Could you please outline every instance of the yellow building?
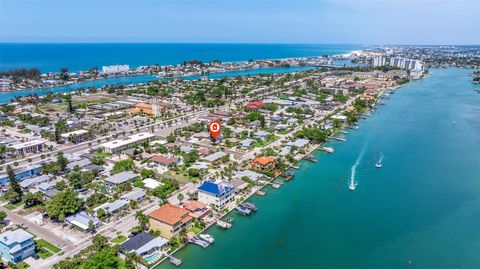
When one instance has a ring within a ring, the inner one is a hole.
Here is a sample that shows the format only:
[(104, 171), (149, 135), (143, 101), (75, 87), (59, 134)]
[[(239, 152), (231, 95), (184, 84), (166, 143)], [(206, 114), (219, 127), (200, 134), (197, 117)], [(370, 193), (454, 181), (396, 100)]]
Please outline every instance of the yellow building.
[(165, 204), (158, 209), (152, 212), (148, 215), (150, 219), (149, 220), (150, 229), (160, 231), (162, 237), (169, 239), (180, 234), (180, 232), (187, 229), (191, 227), (193, 218), (190, 215), (188, 210), (176, 206), (171, 204)]

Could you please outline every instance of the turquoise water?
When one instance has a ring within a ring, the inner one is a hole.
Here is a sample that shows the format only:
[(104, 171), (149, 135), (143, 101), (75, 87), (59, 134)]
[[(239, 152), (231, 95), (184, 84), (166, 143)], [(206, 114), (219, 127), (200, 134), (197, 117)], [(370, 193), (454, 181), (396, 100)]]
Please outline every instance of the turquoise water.
[(244, 44), (182, 43), (102, 43), (42, 44), (0, 43), (0, 70), (6, 70), (18, 68), (37, 68), (44, 72), (58, 72), (61, 67), (67, 67), (71, 71), (87, 70), (94, 66), (100, 67), (104, 65), (127, 64), (133, 67), (157, 64), (161, 65), (170, 64), (176, 64), (195, 59), (207, 62), (214, 60), (229, 61), (243, 61), (251, 59), (272, 59), (292, 57), (318, 56), (345, 53), (366, 47), (360, 45), (308, 44)]
[(160, 254), (159, 253), (155, 253), (151, 255), (144, 259), (147, 263), (151, 263), (156, 259), (158, 258)]
[[(92, 86), (98, 88), (107, 85), (123, 85), (144, 83), (160, 79), (150, 75), (140, 75), (138, 76), (118, 77), (94, 80), (63, 86), (48, 88), (26, 90), (6, 92), (0, 92), (0, 103), (7, 103), (15, 97), (35, 94), (39, 96), (45, 95), (49, 93), (59, 93), (70, 92), (82, 88), (87, 89)], [(208, 78), (215, 79), (226, 77), (243, 76), (263, 74), (285, 73), (303, 71), (314, 69), (314, 67), (293, 67), (285, 68), (264, 68), (251, 70), (239, 71), (211, 74), (207, 75)], [(181, 79), (190, 80), (198, 79), (202, 76), (188, 76)]]
[[(360, 121), (360, 130), (349, 130), (346, 142), (333, 142), (329, 145), (335, 148), (335, 154), (315, 153), (318, 163), (302, 163), (300, 169), (295, 171), (295, 178), (278, 190), (268, 189), (265, 197), (256, 196), (252, 200), (260, 210), (249, 217), (242, 217), (232, 214), (235, 219), (233, 228), (225, 232), (214, 227), (207, 232), (215, 237), (215, 244), (205, 250), (192, 245), (175, 255), (183, 260), (182, 268), (236, 269), (253, 268), (271, 269), (284, 268), (459, 268), (480, 268), (480, 228), (480, 95), (474, 92), (468, 74), (472, 70), (456, 69), (433, 69), (425, 80), (413, 82), (399, 89), (372, 117)], [(348, 190), (347, 183), (351, 175), (351, 168), (361, 155), (356, 172), (357, 188), (354, 192)], [(375, 163), (383, 153), (383, 168), (375, 169)], [(164, 263), (158, 268), (174, 268), (171, 264)]]

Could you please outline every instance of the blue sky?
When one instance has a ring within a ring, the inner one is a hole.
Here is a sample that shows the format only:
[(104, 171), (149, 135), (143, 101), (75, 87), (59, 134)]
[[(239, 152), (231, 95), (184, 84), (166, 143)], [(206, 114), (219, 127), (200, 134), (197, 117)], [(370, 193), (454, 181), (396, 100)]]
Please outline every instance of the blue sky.
[(365, 44), (480, 44), (480, 0), (267, 0), (69, 0), (0, 0), (0, 42), (205, 42), (244, 43), (340, 43)]

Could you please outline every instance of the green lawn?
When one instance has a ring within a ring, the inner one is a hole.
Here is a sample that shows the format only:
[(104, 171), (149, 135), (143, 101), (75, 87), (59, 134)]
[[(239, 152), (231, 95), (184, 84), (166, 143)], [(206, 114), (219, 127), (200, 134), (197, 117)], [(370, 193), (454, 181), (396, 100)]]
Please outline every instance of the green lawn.
[(22, 261), (23, 262), (18, 263), (17, 266), (18, 269), (25, 269), (30, 267), (28, 264)]
[(93, 153), (93, 156), (100, 159), (104, 159), (111, 156), (109, 155), (111, 154), (104, 152), (100, 152), (96, 151), (98, 152)]
[(19, 202), (11, 204), (13, 203), (9, 203), (4, 206), (4, 207), (10, 210), (12, 210), (18, 207), (19, 206), (23, 205), (25, 203), (22, 201)]
[(202, 229), (194, 226), (190, 228), (186, 231), (188, 232), (192, 232), (196, 234), (200, 233)]
[(39, 245), (48, 249), (54, 253), (58, 253), (62, 250), (60, 248), (47, 241), (43, 239), (39, 239), (35, 241), (39, 244)]
[(42, 207), (42, 205), (37, 205), (27, 208), (25, 208), (20, 210), (19, 209), (17, 213), (24, 216), (32, 213), (37, 210), (37, 209)]
[(280, 138), (278, 136), (274, 136), (271, 138), (266, 140), (262, 140), (258, 141), (253, 145), (256, 147), (262, 147), (267, 145), (275, 141)]
[(46, 249), (42, 248), (39, 249), (38, 248), (36, 254), (43, 260), (44, 260), (53, 255), (51, 252)]
[(292, 131), (290, 129), (286, 129), (286, 130), (279, 131), (278, 133), (284, 135), (289, 133)]
[(122, 235), (119, 235), (110, 241), (113, 243), (118, 244), (122, 243), (127, 240), (127, 237), (126, 237)]

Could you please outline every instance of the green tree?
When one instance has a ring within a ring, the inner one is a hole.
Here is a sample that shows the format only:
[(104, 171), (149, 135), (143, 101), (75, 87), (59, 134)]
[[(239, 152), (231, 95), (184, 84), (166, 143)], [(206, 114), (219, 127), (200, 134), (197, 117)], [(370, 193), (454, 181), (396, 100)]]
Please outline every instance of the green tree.
[(82, 208), (83, 202), (80, 198), (77, 197), (77, 193), (74, 190), (68, 189), (61, 192), (54, 196), (51, 200), (47, 202), (46, 207), (46, 213), (51, 217), (58, 220), (64, 220), (65, 217), (76, 212)]
[(119, 267), (120, 263), (120, 259), (117, 256), (115, 252), (112, 248), (106, 248), (98, 252), (91, 256), (89, 258), (83, 267), (83, 268), (88, 269), (104, 269), (121, 268)]
[(136, 211), (135, 215), (135, 219), (138, 221), (139, 225), (143, 231), (147, 230), (148, 223), (150, 218), (141, 211)]
[(9, 181), (10, 186), (10, 190), (11, 190), (17, 194), (15, 199), (16, 201), (21, 200), (23, 193), (23, 191), (21, 187), (17, 181), (15, 172), (14, 172), (12, 168), (8, 165), (6, 169), (7, 174)]
[(117, 161), (112, 169), (112, 173), (115, 174), (125, 171), (134, 171), (136, 168), (133, 160), (131, 159), (124, 159), (126, 160)]
[(65, 172), (67, 168), (67, 166), (69, 162), (67, 158), (65, 158), (63, 152), (62, 153), (61, 151), (57, 153), (57, 163), (61, 171)]

